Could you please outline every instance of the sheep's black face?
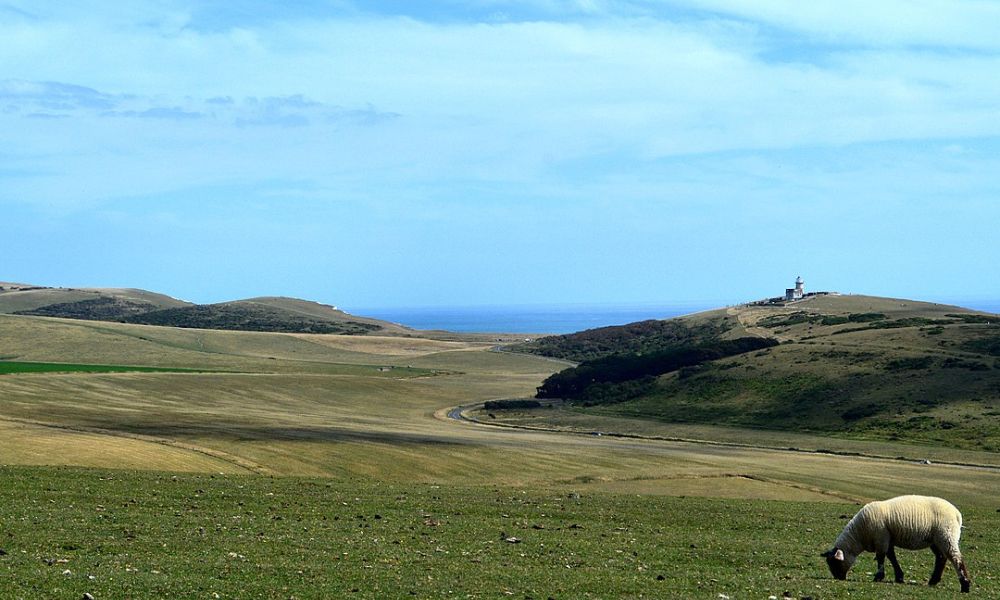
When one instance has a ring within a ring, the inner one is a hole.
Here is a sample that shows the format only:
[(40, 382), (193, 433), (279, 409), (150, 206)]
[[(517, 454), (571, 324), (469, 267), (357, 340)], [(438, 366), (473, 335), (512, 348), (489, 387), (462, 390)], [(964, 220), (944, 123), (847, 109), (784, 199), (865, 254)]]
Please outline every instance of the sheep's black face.
[(845, 559), (844, 552), (836, 548), (821, 554), (826, 560), (829, 569), (834, 578), (841, 580), (845, 580), (851, 565)]
[(847, 567), (845, 561), (835, 559), (832, 555), (825, 558), (831, 573), (837, 580), (846, 580), (847, 572)]

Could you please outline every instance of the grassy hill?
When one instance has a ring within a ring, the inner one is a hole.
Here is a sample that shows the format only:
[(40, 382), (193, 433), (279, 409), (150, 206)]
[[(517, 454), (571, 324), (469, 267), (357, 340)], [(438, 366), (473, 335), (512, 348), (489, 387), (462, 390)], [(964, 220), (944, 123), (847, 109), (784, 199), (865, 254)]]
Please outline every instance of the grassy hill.
[(577, 362), (598, 359), (612, 355), (630, 353), (646, 354), (719, 339), (731, 331), (741, 331), (737, 318), (722, 311), (712, 311), (698, 314), (697, 318), (685, 318), (665, 320), (648, 320), (620, 326), (603, 327), (570, 334), (544, 337), (515, 347), (519, 351)]
[(197, 305), (146, 290), (109, 288), (54, 288), (11, 283), (0, 283), (0, 313), (86, 320), (119, 322), (188, 328), (252, 331), (339, 334), (359, 335), (373, 332), (403, 334), (409, 331), (404, 327), (372, 319), (350, 315), (327, 305), (293, 298), (265, 297), (206, 305)]
[(128, 288), (61, 288), (12, 283), (0, 282), (0, 314), (25, 313), (38, 312), (39, 316), (67, 316), (67, 318), (87, 318), (89, 313), (104, 314), (111, 316), (121, 314), (114, 311), (115, 306), (121, 307), (122, 314), (131, 314), (139, 310), (154, 310), (187, 306), (192, 304), (165, 295), (144, 290)]
[(382, 333), (412, 333), (410, 329), (384, 321), (346, 313), (332, 306), (312, 301), (286, 297), (257, 297), (225, 304), (236, 304), (249, 307), (264, 307), (284, 312), (290, 315), (296, 315), (303, 319), (327, 322), (350, 324)]
[(237, 301), (225, 303), (174, 308), (136, 314), (126, 317), (123, 322), (183, 328), (300, 333), (347, 334), (352, 335), (365, 334), (381, 330), (382, 326), (376, 323), (355, 321), (338, 318), (323, 318), (260, 303)]
[[(869, 439), (913, 441), (1000, 452), (1000, 316), (973, 312), (959, 307), (897, 299), (832, 295), (815, 297), (781, 306), (743, 306), (673, 319), (671, 325), (612, 328), (542, 340), (518, 349), (549, 356), (580, 358), (635, 355), (635, 348), (681, 348), (749, 335), (778, 340), (777, 346), (675, 369), (623, 394), (591, 394), (584, 410), (609, 415), (637, 417), (675, 423), (707, 423), (788, 431), (811, 432)], [(595, 354), (593, 338), (614, 340)]]
[[(434, 419), (434, 410), (470, 401), (527, 393), (552, 370), (550, 361), (489, 351), (490, 343), (440, 341), (399, 336), (350, 336), (207, 330), (0, 314), (0, 361), (12, 374), (0, 374), (0, 463), (58, 464), (180, 470), (244, 471), (243, 464), (256, 471), (321, 475), (378, 470), (411, 474), (457, 471), (476, 451), (452, 466), (449, 458), (465, 446), (440, 442), (451, 427)], [(41, 367), (27, 372), (25, 362)]]

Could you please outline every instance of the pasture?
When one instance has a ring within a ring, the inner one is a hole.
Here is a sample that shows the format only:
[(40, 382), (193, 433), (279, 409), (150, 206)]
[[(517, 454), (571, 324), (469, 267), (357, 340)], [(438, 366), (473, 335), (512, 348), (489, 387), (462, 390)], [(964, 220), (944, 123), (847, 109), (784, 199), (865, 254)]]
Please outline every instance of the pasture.
[(0, 361), (0, 375), (16, 373), (103, 373), (126, 372), (198, 372), (192, 369), (187, 369), (152, 367), (125, 365), (100, 365), (35, 362)]
[[(6, 597), (120, 598), (124, 597), (253, 598), (721, 598), (811, 597), (816, 598), (958, 598), (958, 584), (951, 570), (936, 589), (924, 585), (933, 561), (930, 552), (899, 552), (907, 584), (870, 582), (875, 560), (864, 554), (847, 581), (833, 581), (819, 556), (857, 507), (850, 503), (774, 501), (581, 492), (535, 487), (524, 489), (490, 485), (465, 486), (382, 482), (367, 478), (316, 479), (45, 468), (0, 468), (5, 484), (0, 490), (1, 555)], [(973, 594), (996, 598), (1000, 518), (994, 507), (965, 507), (967, 523), (963, 546), (973, 577)]]
[[(935, 591), (916, 584), (874, 584), (867, 580), (874, 561), (864, 556), (847, 582), (831, 580), (818, 557), (862, 501), (904, 493), (946, 495), (965, 512), (968, 527), (963, 542), (976, 594), (996, 595), (999, 472), (992, 468), (959, 467), (938, 461), (996, 465), (993, 453), (930, 454), (934, 448), (833, 440), (870, 457), (791, 451), (787, 447), (815, 448), (825, 440), (734, 429), (687, 430), (690, 435), (620, 438), (583, 432), (611, 430), (625, 422), (588, 415), (586, 425), (555, 422), (562, 431), (502, 428), (447, 418), (447, 408), (497, 398), (524, 396), (561, 365), (542, 358), (490, 351), (491, 344), (475, 338), (352, 337), (189, 330), (0, 315), (5, 361), (156, 367), (178, 372), (43, 372), (0, 375), (0, 461), (5, 484), (0, 491), (0, 566), (12, 583), (4, 597), (206, 597), (257, 598), (402, 597), (633, 598), (644, 597), (763, 598), (774, 596), (926, 598), (956, 593), (953, 573)], [(908, 579), (923, 583), (931, 567), (931, 554), (900, 554)], [(678, 438), (721, 439), (737, 443), (709, 444)]]

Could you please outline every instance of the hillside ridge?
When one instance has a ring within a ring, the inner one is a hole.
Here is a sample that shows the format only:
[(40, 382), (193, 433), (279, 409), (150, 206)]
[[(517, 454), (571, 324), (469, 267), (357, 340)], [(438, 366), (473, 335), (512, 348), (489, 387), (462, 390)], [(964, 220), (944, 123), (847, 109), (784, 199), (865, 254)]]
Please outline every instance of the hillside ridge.
[(0, 283), (0, 314), (8, 314), (205, 329), (298, 333), (328, 333), (358, 335), (371, 333), (404, 334), (409, 330), (401, 326), (365, 317), (357, 317), (329, 305), (290, 297), (266, 296), (208, 304), (194, 304), (159, 293), (135, 288), (62, 288), (13, 283)]
[[(866, 439), (904, 440), (1000, 452), (1000, 315), (949, 305), (903, 299), (845, 295), (823, 295), (778, 305), (748, 304), (679, 317), (663, 323), (647, 322), (543, 338), (515, 350), (583, 362), (575, 371), (594, 383), (568, 399), (578, 410), (674, 423), (695, 423), (818, 433)], [(719, 358), (677, 363), (676, 356), (703, 356), (703, 349), (748, 336), (775, 340), (775, 346)], [(678, 368), (648, 367), (642, 378), (619, 381), (599, 370), (655, 362), (659, 355), (678, 364)], [(573, 371), (551, 377), (538, 391), (544, 395), (560, 385)]]

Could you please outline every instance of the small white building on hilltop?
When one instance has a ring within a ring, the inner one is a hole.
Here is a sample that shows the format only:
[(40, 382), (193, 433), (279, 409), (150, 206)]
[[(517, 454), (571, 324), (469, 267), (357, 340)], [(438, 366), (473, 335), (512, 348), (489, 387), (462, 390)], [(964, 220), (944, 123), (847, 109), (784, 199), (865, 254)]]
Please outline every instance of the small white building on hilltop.
[(785, 291), (785, 301), (801, 300), (805, 296), (804, 289), (804, 282), (800, 275), (795, 280), (795, 288), (787, 288)]

